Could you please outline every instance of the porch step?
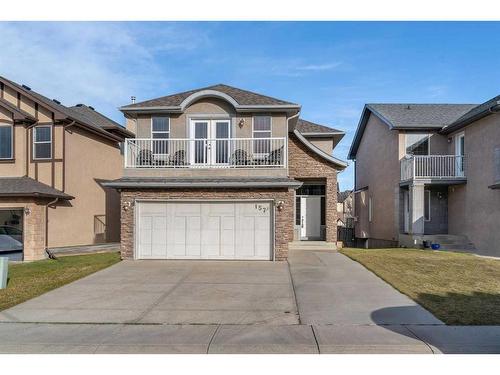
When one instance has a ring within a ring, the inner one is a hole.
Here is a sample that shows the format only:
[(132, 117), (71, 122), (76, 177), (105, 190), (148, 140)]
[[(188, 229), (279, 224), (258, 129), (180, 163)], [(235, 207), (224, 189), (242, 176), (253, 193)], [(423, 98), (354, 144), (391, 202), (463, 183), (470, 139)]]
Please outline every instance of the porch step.
[(337, 249), (335, 244), (333, 243), (328, 242), (324, 241), (294, 241), (289, 243), (289, 250), (299, 250), (297, 249), (304, 250), (335, 250)]
[(473, 243), (464, 235), (452, 235), (442, 234), (440, 235), (425, 235), (424, 239), (432, 242), (433, 243), (437, 243), (441, 246), (440, 250), (452, 251), (461, 252), (475, 252), (476, 249)]

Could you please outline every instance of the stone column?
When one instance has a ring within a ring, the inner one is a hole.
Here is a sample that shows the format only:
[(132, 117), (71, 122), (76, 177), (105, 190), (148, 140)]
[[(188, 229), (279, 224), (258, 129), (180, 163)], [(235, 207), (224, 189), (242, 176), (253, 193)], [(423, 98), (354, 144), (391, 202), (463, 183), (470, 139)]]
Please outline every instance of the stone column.
[(410, 233), (414, 235), (420, 235), (424, 234), (424, 183), (414, 183), (409, 187), (410, 219)]

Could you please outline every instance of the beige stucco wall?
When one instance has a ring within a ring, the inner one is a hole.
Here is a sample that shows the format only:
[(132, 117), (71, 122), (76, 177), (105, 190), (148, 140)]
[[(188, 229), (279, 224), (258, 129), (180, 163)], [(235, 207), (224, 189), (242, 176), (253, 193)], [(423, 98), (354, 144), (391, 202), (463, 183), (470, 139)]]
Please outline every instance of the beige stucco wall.
[[(75, 127), (66, 132), (66, 177), (65, 192), (76, 198), (65, 204), (61, 204), (55, 209), (49, 210), (49, 247), (71, 246), (92, 244), (106, 241), (111, 242), (119, 242), (119, 194), (113, 189), (103, 188), (98, 182), (112, 180), (121, 177), (123, 159), (119, 149), (113, 142), (105, 140), (85, 130)], [(105, 215), (107, 238), (103, 238), (94, 232), (95, 216)]]
[[(473, 243), (480, 254), (500, 256), (500, 232), (499, 228), (500, 218), (500, 190), (494, 190), (487, 187), (495, 182), (494, 149), (500, 147), (500, 115), (492, 114), (468, 126), (463, 130), (465, 135), (466, 171), (467, 183), (462, 186), (450, 186), (449, 191), (449, 216), (448, 221), (450, 234), (465, 234)], [(462, 131), (449, 135), (452, 141), (449, 145), (449, 154), (455, 154), (455, 135)]]
[[(204, 118), (209, 119), (214, 118), (227, 119), (231, 119), (231, 126), (232, 136), (238, 138), (252, 138), (252, 118), (253, 114), (237, 114), (232, 106), (228, 103), (222, 100), (213, 98), (204, 98), (188, 106), (183, 113), (173, 113), (169, 115), (161, 114), (157, 116), (169, 116), (171, 128), (170, 138), (189, 138), (189, 120), (192, 118)], [(127, 119), (127, 128), (135, 133), (138, 138), (151, 138), (151, 117), (155, 115), (138, 115), (137, 119)], [(285, 137), (287, 134), (286, 113), (272, 113), (272, 137)], [(243, 126), (238, 125), (241, 119), (245, 120)]]
[(331, 155), (333, 151), (333, 138), (307, 138), (312, 144), (323, 151), (329, 155)]
[[(356, 237), (370, 238), (393, 241), (398, 239), (398, 220), (397, 215), (398, 209), (400, 169), (399, 163), (400, 143), (404, 143), (404, 138), (397, 131), (391, 130), (374, 115), (370, 115), (367, 125), (356, 155), (356, 190), (367, 187), (369, 188), (362, 193), (356, 194), (356, 201), (355, 208), (358, 221), (356, 228)], [(370, 196), (372, 200), (372, 221), (368, 222), (368, 202)]]

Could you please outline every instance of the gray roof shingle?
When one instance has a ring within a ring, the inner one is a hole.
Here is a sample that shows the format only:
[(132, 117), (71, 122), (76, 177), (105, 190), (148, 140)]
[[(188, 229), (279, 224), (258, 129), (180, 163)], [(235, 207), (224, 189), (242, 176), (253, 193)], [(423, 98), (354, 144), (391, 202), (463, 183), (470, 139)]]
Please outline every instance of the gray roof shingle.
[[(47, 97), (33, 90), (8, 79), (4, 77), (0, 76), (0, 80), (1, 79), (7, 82), (21, 92), (24, 92), (26, 95), (31, 96), (46, 106), (53, 109), (63, 115), (73, 120), (75, 120), (82, 125), (97, 130), (97, 131), (112, 137), (117, 137), (109, 132), (104, 128), (94, 121), (81, 113), (63, 105), (58, 102)], [(119, 126), (119, 124), (115, 123)]]
[(478, 105), (476, 104), (386, 104), (376, 104), (367, 104), (367, 107), (392, 126), (396, 128), (441, 128), (453, 122)]
[(297, 104), (289, 102), (268, 96), (222, 84), (218, 84), (210, 86), (183, 92), (170, 95), (124, 106), (124, 107), (129, 108), (163, 107), (178, 106), (187, 98), (193, 94), (205, 90), (212, 90), (221, 92), (230, 96), (240, 105), (283, 105), (298, 106)]
[(322, 125), (315, 123), (303, 119), (299, 119), (297, 122), (296, 128), (299, 132), (303, 134), (312, 133), (339, 133), (344, 134), (344, 132), (343, 131), (328, 127), (329, 126)]
[(122, 126), (116, 122), (100, 113), (91, 107), (87, 106), (83, 104), (77, 104), (76, 106), (68, 107), (71, 113), (72, 111), (74, 116), (81, 116), (86, 117), (87, 121), (106, 130), (117, 130), (121, 132), (128, 133), (129, 135), (133, 135), (133, 133), (129, 132)]
[[(490, 110), (491, 108), (500, 107), (500, 95), (499, 95), (471, 109), (467, 112), (457, 119), (452, 123), (444, 127), (443, 133), (449, 133), (459, 129), (491, 113)], [(495, 110), (498, 111), (498, 109)]]
[(31, 178), (25, 176), (23, 177), (0, 177), (0, 196), (32, 196), (37, 197), (58, 198), (68, 200), (73, 199), (72, 196), (58, 190)]

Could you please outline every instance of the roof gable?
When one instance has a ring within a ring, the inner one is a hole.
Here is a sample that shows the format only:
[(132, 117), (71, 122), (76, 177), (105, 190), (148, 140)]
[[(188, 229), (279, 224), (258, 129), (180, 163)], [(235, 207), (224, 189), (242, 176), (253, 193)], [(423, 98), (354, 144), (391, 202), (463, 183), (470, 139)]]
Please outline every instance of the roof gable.
[(475, 104), (423, 104), (401, 103), (397, 104), (393, 103), (377, 103), (373, 104), (366, 104), (363, 109), (361, 116), (348, 156), (349, 159), (355, 159), (357, 151), (370, 116), (372, 114), (376, 116), (391, 129), (410, 130), (432, 130), (439, 131), (459, 118), (478, 105)]
[(293, 103), (265, 95), (223, 84), (214, 85), (187, 91), (128, 105), (121, 107), (121, 111), (127, 111), (162, 108), (184, 110), (184, 107), (188, 105), (196, 99), (206, 96), (218, 96), (228, 101), (237, 108), (252, 107), (293, 107), (300, 108), (298, 104)]

